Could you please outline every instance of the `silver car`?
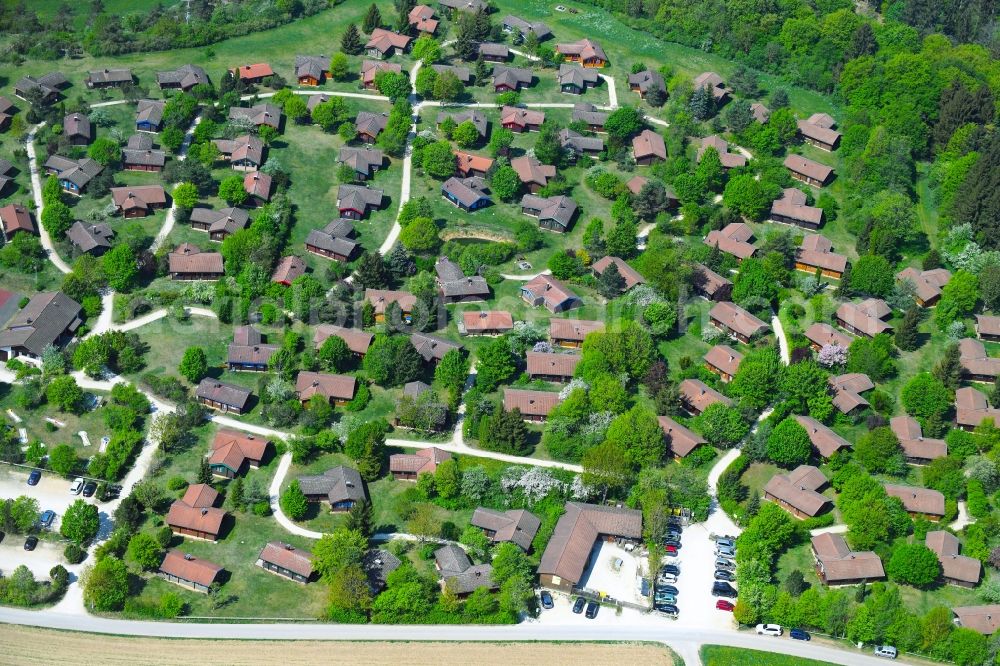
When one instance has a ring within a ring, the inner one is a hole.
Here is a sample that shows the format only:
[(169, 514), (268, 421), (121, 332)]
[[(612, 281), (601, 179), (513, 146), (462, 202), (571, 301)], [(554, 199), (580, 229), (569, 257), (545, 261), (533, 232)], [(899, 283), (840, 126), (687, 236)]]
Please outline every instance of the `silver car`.
[(734, 557), (736, 553), (735, 548), (728, 546), (718, 545), (716, 549), (716, 556), (719, 557), (730, 558)]

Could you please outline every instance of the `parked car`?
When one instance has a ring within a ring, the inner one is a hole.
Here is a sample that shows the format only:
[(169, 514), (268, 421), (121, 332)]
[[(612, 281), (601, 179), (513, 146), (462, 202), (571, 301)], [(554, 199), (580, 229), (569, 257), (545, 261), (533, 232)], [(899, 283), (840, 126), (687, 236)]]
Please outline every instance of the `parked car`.
[(676, 604), (678, 599), (676, 595), (668, 593), (657, 594), (654, 600), (654, 604)]
[(85, 483), (82, 491), (82, 495), (87, 498), (92, 497), (97, 489), (97, 485), (94, 481), (89, 481)]
[(717, 546), (715, 554), (719, 557), (731, 558), (735, 556), (736, 552), (734, 548), (726, 546)]
[(719, 569), (721, 570), (716, 570), (714, 574), (715, 580), (728, 581), (735, 581), (735, 575), (732, 571), (724, 570)]
[(655, 588), (656, 593), (667, 593), (676, 595), (680, 593), (675, 586), (667, 584), (657, 584)]
[(677, 617), (679, 614), (679, 610), (677, 606), (672, 604), (667, 604), (662, 606), (654, 607), (657, 611), (672, 617)]
[(676, 556), (678, 553), (678, 547), (671, 545), (666, 545), (664, 548), (666, 554), (670, 556)]
[(736, 545), (734, 539), (727, 537), (720, 537), (716, 539), (716, 546), (726, 546), (734, 549)]
[(40, 515), (39, 522), (42, 527), (47, 528), (51, 527), (55, 517), (55, 512), (51, 510), (46, 510)]
[(735, 570), (735, 564), (732, 560), (722, 557), (718, 557), (715, 562), (715, 568), (720, 569)]
[(69, 490), (71, 494), (78, 495), (82, 492), (85, 483), (83, 478), (77, 477), (71, 484)]
[(40, 480), (42, 475), (41, 471), (37, 469), (33, 469), (29, 474), (27, 481), (27, 485), (34, 486), (38, 484)]
[(542, 591), (540, 595), (540, 600), (542, 608), (547, 609), (552, 609), (554, 605), (553, 599), (551, 595), (548, 591)]
[(759, 624), (755, 626), (757, 635), (781, 636), (783, 632), (781, 625), (771, 624)]
[(668, 573), (676, 575), (680, 575), (680, 568), (676, 565), (670, 564), (666, 564), (668, 565), (664, 565), (660, 568), (661, 573)]
[(724, 599), (719, 599), (716, 603), (716, 609), (733, 612), (735, 606), (733, 603)]
[(667, 573), (661, 573), (657, 578), (657, 583), (668, 584), (677, 583), (677, 576), (673, 574)]
[(738, 596), (738, 592), (730, 583), (726, 582), (716, 581), (713, 585), (712, 592), (713, 596), (718, 597), (734, 598)]
[(599, 604), (595, 601), (590, 601), (587, 605), (585, 617), (589, 619), (593, 619), (597, 616), (599, 609)]
[(33, 551), (36, 547), (38, 543), (38, 538), (35, 536), (28, 536), (23, 546), (25, 551)]
[(875, 656), (891, 659), (896, 659), (897, 655), (897, 650), (895, 647), (888, 645), (875, 646), (874, 653)]
[(586, 600), (582, 597), (577, 597), (572, 609), (573, 613), (579, 614), (583, 611), (586, 604)]
[(797, 640), (810, 641), (811, 637), (809, 633), (799, 628), (792, 628), (789, 633), (790, 638)]
[(666, 539), (664, 542), (664, 546), (669, 547), (673, 547), (679, 549), (681, 545), (680, 541), (675, 539)]

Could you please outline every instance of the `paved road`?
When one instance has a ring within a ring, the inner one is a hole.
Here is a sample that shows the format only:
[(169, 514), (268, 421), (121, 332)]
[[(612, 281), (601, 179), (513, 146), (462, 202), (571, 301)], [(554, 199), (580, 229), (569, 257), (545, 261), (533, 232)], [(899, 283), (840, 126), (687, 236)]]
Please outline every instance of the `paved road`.
[(112, 328), (113, 324), (114, 291), (108, 290), (103, 293), (101, 298), (102, 304), (102, 310), (92, 327), (84, 338), (102, 334)]
[[(177, 204), (176, 200), (172, 200), (171, 206), (167, 213), (163, 224), (153, 241), (150, 248), (151, 253), (155, 253), (167, 238), (174, 227), (177, 209)], [(176, 157), (177, 161), (182, 161), (186, 159), (188, 151), (193, 139), (193, 135), (198, 125), (203, 118), (203, 114), (199, 113), (195, 118), (185, 134), (180, 148)]]
[(437, 442), (428, 442), (400, 439), (387, 439), (385, 443), (389, 446), (407, 448), (426, 448), (432, 446), (456, 454), (489, 458), (515, 464), (529, 465), (540, 467), (564, 469), (578, 473), (582, 472), (582, 466), (550, 460), (546, 460), (529, 457), (522, 457), (499, 453), (470, 447), (462, 441), (445, 443)]
[(551, 275), (551, 269), (546, 269), (537, 273), (529, 274), (502, 274), (501, 277), (508, 280), (526, 281), (531, 280), (540, 275)]
[[(174, 638), (281, 640), (295, 639), (369, 641), (377, 640), (408, 641), (565, 641), (583, 642), (604, 641), (648, 641), (667, 644), (685, 656), (697, 653), (697, 646), (704, 644), (717, 644), (749, 649), (772, 651), (849, 666), (885, 666), (885, 661), (874, 657), (870, 653), (847, 649), (843, 650), (818, 643), (806, 643), (783, 638), (766, 637), (744, 632), (720, 632), (710, 629), (693, 629), (681, 627), (669, 622), (607, 624), (600, 622), (577, 621), (572, 624), (555, 625), (536, 622), (499, 626), (455, 625), (348, 625), (314, 624), (211, 624), (136, 621), (69, 614), (52, 611), (32, 611), (0, 606), (0, 622), (93, 633)], [(686, 661), (691, 666), (696, 662)]]
[(784, 365), (790, 365), (790, 352), (787, 338), (784, 332), (782, 324), (778, 316), (772, 316), (771, 324), (776, 336), (778, 340), (781, 360)]
[[(170, 313), (165, 309), (159, 309), (141, 316), (137, 318), (121, 324), (112, 324), (108, 327), (110, 330), (127, 331), (142, 327), (167, 316)], [(217, 318), (216, 313), (209, 309), (191, 306), (184, 307), (188, 315), (195, 315), (210, 318)]]
[[(328, 90), (304, 89), (293, 89), (292, 93), (303, 95), (325, 95), (337, 97), (342, 97), (364, 99), (376, 101), (386, 102), (390, 101), (388, 97), (382, 95), (361, 93), (356, 93)], [(241, 97), (241, 101), (249, 101), (259, 97), (260, 99), (273, 97), (276, 93), (270, 92), (268, 93), (260, 93), (252, 95), (245, 95)]]
[(58, 254), (52, 242), (50, 235), (41, 222), (44, 205), (42, 194), (42, 185), (37, 162), (37, 156), (34, 141), (38, 130), (44, 126), (45, 121), (32, 127), (27, 136), (25, 145), (28, 158), (31, 186), (36, 209), (35, 213), (38, 224), (40, 242), (47, 252), (50, 260), (63, 274), (71, 273), (71, 268)]

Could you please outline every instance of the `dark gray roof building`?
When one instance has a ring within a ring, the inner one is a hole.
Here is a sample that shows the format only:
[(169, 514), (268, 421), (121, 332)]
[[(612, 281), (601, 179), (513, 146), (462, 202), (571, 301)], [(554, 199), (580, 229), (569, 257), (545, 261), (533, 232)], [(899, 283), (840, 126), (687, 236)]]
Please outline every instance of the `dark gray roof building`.
[(162, 88), (179, 88), (185, 91), (189, 90), (195, 86), (204, 83), (208, 83), (209, 79), (204, 69), (199, 66), (190, 64), (186, 64), (174, 70), (168, 71), (162, 71), (157, 73), (157, 83)]
[(541, 524), (540, 519), (533, 514), (523, 509), (511, 510), (504, 512), (478, 506), (471, 519), (471, 524), (484, 530), (493, 543), (499, 543), (508, 541), (514, 543), (526, 551), (530, 550), (532, 541)]
[(475, 109), (468, 109), (458, 112), (439, 112), (436, 119), (437, 124), (442, 123), (445, 119), (450, 117), (456, 125), (469, 121), (474, 125), (479, 133), (481, 138), (485, 138), (488, 131), (488, 120), (486, 116), (482, 111)]
[(413, 333), (410, 337), (410, 342), (423, 359), (428, 362), (432, 361), (437, 362), (441, 360), (447, 352), (456, 349), (461, 349), (462, 345), (446, 339), (424, 333)]
[(466, 595), (481, 587), (489, 589), (496, 589), (496, 585), (492, 580), (492, 566), (487, 564), (473, 565), (467, 554), (458, 545), (450, 544), (435, 551), (435, 564), (441, 575), (443, 585), (458, 595)]
[(105, 68), (101, 70), (90, 71), (88, 75), (85, 79), (85, 83), (88, 88), (98, 88), (118, 86), (133, 82), (133, 75), (131, 70), (127, 68)]
[(85, 253), (100, 254), (111, 248), (114, 233), (108, 224), (90, 224), (77, 220), (66, 233), (67, 237), (76, 248)]
[(356, 502), (367, 499), (367, 495), (364, 484), (359, 472), (355, 469), (344, 466), (338, 466), (327, 470), (321, 475), (300, 476), (298, 479), (301, 490), (307, 497), (314, 498), (322, 495), (329, 501), (331, 505), (344, 502)]
[(80, 318), (82, 310), (81, 306), (62, 292), (49, 292), (35, 295), (24, 308), (14, 315), (0, 335), (0, 359), (9, 359), (16, 355), (25, 354), (39, 358), (48, 345), (57, 345), (77, 330), (82, 322)]

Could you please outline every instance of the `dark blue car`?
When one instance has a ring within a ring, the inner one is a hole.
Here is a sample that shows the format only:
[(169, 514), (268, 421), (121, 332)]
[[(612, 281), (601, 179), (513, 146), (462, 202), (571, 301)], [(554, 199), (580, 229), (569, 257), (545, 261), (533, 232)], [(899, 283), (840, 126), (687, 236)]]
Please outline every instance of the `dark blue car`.
[(34, 486), (38, 484), (42, 475), (40, 470), (35, 469), (30, 472), (26, 483), (30, 486)]
[(547, 591), (542, 591), (540, 595), (541, 604), (542, 608), (547, 609), (552, 609), (554, 606), (553, 600), (551, 594)]
[(582, 597), (578, 597), (575, 602), (572, 609), (573, 613), (579, 614), (582, 613), (586, 604), (586, 600)]
[(798, 628), (794, 628), (790, 630), (789, 635), (792, 639), (807, 641), (811, 639), (810, 633)]

